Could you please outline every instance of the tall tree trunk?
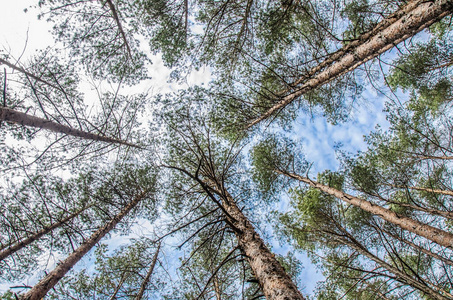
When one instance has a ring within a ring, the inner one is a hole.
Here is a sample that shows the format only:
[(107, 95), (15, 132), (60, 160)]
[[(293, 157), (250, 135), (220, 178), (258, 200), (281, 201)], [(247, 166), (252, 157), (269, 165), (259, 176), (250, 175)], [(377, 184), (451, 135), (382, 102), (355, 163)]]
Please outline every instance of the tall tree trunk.
[(19, 241), (13, 242), (6, 246), (0, 249), (0, 261), (1, 261), (28, 245), (37, 240), (46, 234), (59, 227), (65, 224), (72, 219), (76, 217), (85, 210), (92, 206), (92, 204), (70, 215), (62, 220), (55, 223), (49, 226), (43, 228), (39, 231), (26, 238)]
[(214, 287), (216, 298), (216, 300), (221, 300), (221, 294), (219, 280), (217, 275), (214, 275), (213, 281)]
[(235, 201), (231, 195), (223, 188), (219, 188), (218, 193), (223, 199), (223, 205), (228, 215), (225, 216), (229, 224), (233, 225), (233, 230), (237, 236), (239, 249), (244, 253), (257, 280), (267, 300), (285, 300), (289, 299), (293, 300), (300, 299), (304, 299), (303, 297), (290, 277), (266, 245), (247, 218), (237, 206)]
[(451, 0), (437, 0), (435, 1), (411, 1), (397, 13), (379, 23), (374, 30), (365, 34), (356, 41), (331, 55), (320, 67), (316, 67), (310, 71), (308, 77), (303, 77), (294, 83), (297, 85), (301, 84), (296, 91), (292, 92), (285, 96), (278, 102), (259, 117), (247, 124), (246, 128), (249, 128), (266, 119), (283, 108), (302, 95), (321, 86), (338, 77), (348, 72), (353, 70), (370, 59), (374, 58), (390, 49), (394, 46), (450, 14), (453, 8), (453, 4)]
[(412, 186), (401, 186), (390, 184), (385, 184), (387, 185), (395, 188), (402, 189), (407, 189), (421, 191), (428, 192), (436, 194), (440, 194), (444, 195), (453, 196), (453, 191), (447, 190), (436, 189), (420, 187)]
[(105, 225), (92, 234), (90, 238), (84, 242), (71, 254), (63, 261), (51, 272), (39, 282), (34, 287), (21, 297), (22, 300), (40, 300), (46, 295), (49, 290), (53, 288), (64, 275), (90, 250), (109, 232), (144, 198), (147, 196), (147, 190), (136, 197), (120, 211), (121, 212)]
[(109, 299), (109, 300), (113, 300), (117, 298), (116, 297), (118, 293), (125, 281), (127, 277), (127, 272), (125, 271), (124, 270), (121, 276), (120, 280), (115, 289), (113, 294), (112, 295)]
[(23, 126), (28, 126), (43, 129), (49, 130), (51, 131), (85, 139), (110, 143), (120, 144), (129, 146), (139, 148), (139, 146), (120, 140), (87, 132), (80, 130), (49, 120), (29, 115), (25, 113), (21, 112), (15, 110), (0, 106), (0, 121), (4, 121), (19, 124)]
[(158, 247), (155, 254), (154, 255), (152, 263), (142, 283), (139, 291), (136, 297), (136, 300), (141, 300), (143, 296), (147, 286), (149, 282), (155, 266), (157, 260), (161, 245), (161, 244), (159, 241)]
[(305, 177), (299, 176), (299, 175), (279, 170), (274, 170), (278, 173), (303, 182), (306, 183), (315, 188), (362, 209), (385, 220), (413, 233), (426, 238), (442, 246), (452, 249), (453, 247), (453, 234), (439, 229), (410, 218), (399, 215), (392, 211), (368, 201), (348, 194), (331, 187), (322, 184)]
[(128, 53), (131, 59), (133, 59), (133, 58), (129, 44), (127, 40), (126, 35), (123, 28), (121, 23), (116, 9), (112, 1), (110, 0), (106, 0), (107, 3), (114, 19), (116, 23), (121, 36), (124, 42), (124, 46), (125, 46)]

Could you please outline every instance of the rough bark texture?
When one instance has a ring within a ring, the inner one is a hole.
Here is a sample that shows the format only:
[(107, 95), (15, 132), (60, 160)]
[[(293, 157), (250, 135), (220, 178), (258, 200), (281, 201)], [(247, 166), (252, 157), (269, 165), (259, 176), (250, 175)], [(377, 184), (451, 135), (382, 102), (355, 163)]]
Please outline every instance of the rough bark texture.
[(313, 187), (366, 211), (400, 227), (411, 232), (428, 239), (442, 246), (452, 249), (453, 247), (453, 234), (439, 229), (410, 218), (399, 215), (392, 211), (368, 201), (348, 194), (328, 186), (324, 185), (312, 180), (292, 173), (276, 170), (276, 172), (308, 184)]
[(4, 107), (0, 107), (0, 121), (4, 121), (19, 124), (23, 126), (28, 126), (43, 129), (49, 130), (55, 132), (64, 134), (85, 139), (125, 145), (133, 147), (139, 147), (124, 141), (83, 131), (45, 119), (29, 115), (25, 113)]
[(111, 230), (145, 197), (147, 193), (143, 192), (122, 209), (120, 213), (104, 226), (95, 232), (89, 239), (84, 242), (72, 253), (63, 261), (58, 264), (56, 268), (34, 286), (34, 287), (21, 297), (21, 300), (40, 300), (46, 295), (49, 290), (53, 288), (64, 275)]
[(141, 300), (143, 296), (147, 286), (149, 282), (155, 266), (157, 260), (161, 245), (161, 243), (159, 243), (151, 265), (142, 283), (139, 291), (136, 297), (136, 300)]
[(321, 68), (315, 67), (313, 71), (309, 72), (308, 80), (306, 77), (296, 81), (296, 85), (302, 83), (297, 90), (285, 96), (271, 108), (256, 119), (250, 122), (245, 128), (249, 128), (257, 124), (291, 103), (295, 99), (308, 92), (356, 68), (367, 61), (380, 55), (399, 43), (412, 36), (448, 15), (452, 12), (453, 6), (453, 1), (449, 0), (438, 0), (436, 1), (415, 1), (411, 2), (400, 11), (379, 23), (375, 29), (361, 37), (358, 42), (352, 46), (345, 46), (346, 50), (340, 49), (323, 63)]
[(37, 240), (46, 234), (59, 227), (65, 224), (72, 219), (76, 217), (81, 213), (89, 207), (86, 207), (74, 213), (60, 221), (53, 224), (42, 229), (29, 237), (13, 243), (0, 249), (0, 261), (1, 261), (28, 245)]
[(238, 241), (238, 245), (242, 252), (246, 257), (255, 276), (267, 300), (287, 300), (304, 299), (302, 295), (298, 290), (296, 286), (279, 262), (267, 247), (247, 218), (237, 206), (233, 198), (228, 193), (224, 193), (225, 199), (223, 204), (227, 212), (231, 215), (232, 219), (227, 216), (228, 221), (235, 226), (235, 230)]

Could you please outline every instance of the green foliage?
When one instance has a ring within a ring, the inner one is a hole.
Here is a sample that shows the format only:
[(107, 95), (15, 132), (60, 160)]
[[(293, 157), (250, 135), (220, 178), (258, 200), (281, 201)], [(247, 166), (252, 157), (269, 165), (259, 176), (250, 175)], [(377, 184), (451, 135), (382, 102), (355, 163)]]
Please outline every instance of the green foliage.
[[(65, 278), (62, 283), (58, 288), (50, 293), (50, 299), (61, 299), (62, 295), (70, 295), (71, 297), (89, 299), (95, 297), (98, 299), (109, 299), (116, 292), (117, 299), (135, 299), (144, 278), (152, 262), (153, 257), (156, 250), (155, 245), (148, 239), (143, 238), (136, 240), (132, 240), (131, 244), (117, 248), (114, 252), (108, 251), (107, 245), (102, 244), (96, 249), (95, 254), (96, 260), (94, 264), (95, 270), (84, 269), (76, 272)], [(157, 264), (156, 265), (151, 278), (143, 298), (152, 297), (158, 288), (163, 291), (164, 279), (164, 274)]]
[(404, 91), (411, 91), (412, 95), (412, 100), (408, 107), (415, 111), (419, 111), (428, 110), (434, 113), (438, 112), (443, 105), (452, 99), (452, 82), (450, 68), (452, 60), (453, 51), (449, 36), (442, 39), (433, 39), (426, 43), (420, 43), (411, 47), (408, 53), (401, 56), (395, 61), (395, 66), (386, 80), (393, 89), (401, 88)]
[(284, 171), (292, 171), (302, 173), (308, 168), (308, 163), (304, 158), (297, 144), (291, 140), (282, 136), (273, 135), (269, 135), (253, 147), (250, 154), (253, 168), (252, 175), (253, 180), (258, 183), (259, 188), (265, 193), (274, 194), (280, 190), (284, 184), (284, 178), (276, 172), (277, 170)]

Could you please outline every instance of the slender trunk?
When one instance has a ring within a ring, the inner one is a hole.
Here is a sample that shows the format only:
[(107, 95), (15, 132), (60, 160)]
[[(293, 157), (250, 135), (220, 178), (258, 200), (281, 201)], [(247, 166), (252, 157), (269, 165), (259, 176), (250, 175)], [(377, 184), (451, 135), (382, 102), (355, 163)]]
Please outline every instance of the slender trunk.
[(453, 261), (450, 260), (441, 256), (410, 241), (399, 236), (400, 235), (395, 235), (391, 233), (386, 230), (383, 230), (386, 234), (393, 238), (402, 242), (427, 255), (439, 260), (448, 265), (453, 266)]
[(404, 189), (410, 189), (412, 190), (423, 191), (438, 194), (453, 196), (453, 191), (437, 189), (425, 188), (421, 187), (409, 186), (400, 186), (389, 184), (385, 184), (387, 185), (395, 188)]
[(127, 51), (131, 59), (133, 59), (130, 47), (129, 46), (124, 30), (121, 23), (116, 9), (112, 1), (110, 0), (106, 0), (107, 3), (114, 19), (118, 27), (118, 29), (122, 38)]
[(70, 215), (62, 220), (51, 225), (43, 228), (39, 231), (28, 237), (19, 241), (14, 242), (0, 249), (0, 261), (4, 260), (4, 259), (37, 240), (46, 234), (59, 227), (65, 224), (72, 219), (76, 217), (85, 210), (92, 206), (92, 204)]
[(32, 78), (47, 85), (52, 87), (58, 90), (62, 90), (59, 87), (31, 73), (26, 71), (26, 70), (7, 61), (1, 58), (0, 59), (0, 64), (4, 64), (11, 68), (12, 69), (20, 72), (31, 78)]
[[(451, 299), (444, 296), (435, 291), (429, 286), (415, 279), (411, 276), (386, 262), (370, 252), (362, 245), (355, 240), (351, 241), (348, 239), (334, 235), (332, 235), (332, 238), (343, 244), (348, 246), (364, 256), (368, 258), (376, 263), (380, 266), (396, 276), (398, 280), (415, 288), (435, 298), (435, 299), (444, 300)], [(442, 290), (438, 291), (442, 293)]]
[(34, 287), (21, 297), (21, 300), (40, 300), (46, 295), (49, 290), (53, 288), (64, 275), (90, 250), (108, 233), (147, 195), (146, 190), (136, 197), (120, 211), (121, 212), (105, 225), (92, 234), (90, 238), (84, 242), (71, 254), (63, 261), (51, 272), (34, 286)]
[(373, 30), (360, 38), (356, 45), (350, 46), (346, 46), (347, 51), (341, 49), (335, 53), (323, 63), (321, 68), (315, 68), (312, 77), (306, 80), (306, 76), (295, 82), (297, 84), (302, 83), (297, 90), (285, 96), (272, 107), (260, 116), (246, 125), (247, 129), (266, 119), (283, 108), (302, 95), (348, 72), (353, 70), (370, 59), (374, 58), (390, 49), (394, 46), (450, 14), (453, 7), (451, 0), (437, 0), (433, 2), (423, 1), (415, 1), (411, 2), (399, 12), (392, 15), (390, 19), (386, 19), (377, 25), (377, 30)]
[(453, 234), (439, 229), (410, 218), (399, 215), (392, 211), (375, 204), (371, 202), (348, 194), (333, 188), (304, 177), (291, 173), (285, 172), (277, 169), (276, 172), (297, 180), (304, 182), (317, 189), (362, 209), (402, 228), (418, 235), (426, 238), (444, 247), (453, 248)]
[(388, 200), (383, 198), (376, 195), (372, 195), (377, 197), (382, 200), (392, 204), (395, 204), (402, 207), (407, 207), (416, 210), (421, 211), (432, 214), (432, 215), (436, 215), (449, 219), (453, 219), (453, 214), (452, 212), (437, 210), (438, 209), (425, 208), (420, 206), (408, 204), (406, 203), (400, 203)]
[(234, 199), (226, 191), (222, 193), (224, 198), (223, 205), (230, 216), (226, 216), (227, 220), (236, 228), (233, 228), (238, 239), (238, 246), (245, 255), (256, 278), (267, 300), (289, 300), (304, 299), (302, 295), (298, 290), (295, 284), (275, 257), (271, 252), (255, 230), (253, 226), (247, 218), (237, 206)]
[(29, 115), (25, 113), (4, 107), (0, 107), (0, 121), (4, 121), (19, 124), (23, 126), (28, 126), (47, 130), (59, 133), (90, 140), (99, 141), (110, 143), (115, 143), (129, 146), (139, 148), (138, 146), (129, 143), (125, 141), (120, 140), (83, 131), (45, 119)]
[(119, 282), (115, 289), (113, 294), (112, 295), (109, 299), (109, 300), (113, 300), (116, 299), (116, 295), (117, 295), (120, 289), (124, 283), (126, 279), (127, 276), (125, 271), (123, 271)]
[(453, 156), (437, 156), (423, 155), (419, 155), (421, 156), (417, 156), (415, 157), (421, 160), (433, 159), (446, 160), (453, 160)]
[(139, 291), (136, 297), (136, 300), (141, 300), (148, 284), (150, 280), (152, 274), (157, 260), (161, 245), (161, 244), (159, 241), (158, 247), (155, 254), (154, 255), (152, 263), (147, 273), (145, 278), (142, 283)]
[(213, 282), (215, 291), (216, 299), (217, 300), (221, 300), (221, 294), (219, 282), (218, 277), (219, 276), (215, 275), (214, 276)]

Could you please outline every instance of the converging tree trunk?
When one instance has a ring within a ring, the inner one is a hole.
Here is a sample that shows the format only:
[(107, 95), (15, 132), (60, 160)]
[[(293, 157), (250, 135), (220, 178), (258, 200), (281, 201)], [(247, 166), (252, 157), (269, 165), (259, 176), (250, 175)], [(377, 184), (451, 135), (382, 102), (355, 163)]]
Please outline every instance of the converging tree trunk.
[(45, 227), (30, 236), (19, 241), (13, 242), (6, 246), (0, 249), (0, 261), (4, 260), (4, 259), (30, 244), (53, 230), (62, 226), (74, 218), (87, 209), (93, 205), (91, 205), (84, 208), (53, 224)]
[(307, 184), (314, 188), (331, 195), (348, 203), (364, 210), (402, 228), (432, 241), (444, 247), (453, 248), (453, 234), (450, 233), (420, 222), (411, 218), (399, 215), (390, 210), (363, 199), (353, 196), (331, 187), (322, 184), (305, 177), (295, 174), (279, 170), (276, 170), (276, 172), (283, 175), (298, 180)]
[(249, 128), (259, 123), (285, 107), (297, 98), (344, 74), (353, 70), (370, 59), (374, 58), (390, 49), (399, 43), (412, 36), (448, 15), (452, 12), (453, 4), (452, 0), (438, 0), (434, 1), (411, 1), (399, 11), (379, 23), (375, 29), (358, 38), (358, 40), (332, 54), (324, 63), (310, 71), (308, 75), (303, 77), (295, 82), (297, 90), (286, 95), (278, 102), (259, 117), (247, 124), (246, 128)]
[(139, 146), (120, 140), (87, 132), (80, 130), (49, 120), (29, 115), (25, 113), (4, 107), (0, 107), (0, 121), (4, 121), (19, 124), (23, 126), (28, 126), (37, 128), (44, 129), (54, 132), (59, 133), (90, 140), (99, 141), (110, 143), (114, 143), (134, 147), (139, 148)]
[(160, 241), (154, 255), (152, 263), (142, 283), (139, 291), (136, 297), (136, 300), (141, 300), (143, 296), (150, 279), (155, 267), (159, 253), (161, 245)]
[(53, 288), (64, 275), (90, 250), (108, 233), (143, 199), (148, 195), (146, 191), (137, 196), (114, 217), (111, 221), (91, 235), (91, 237), (83, 243), (51, 272), (34, 286), (34, 287), (21, 297), (22, 300), (39, 300), (43, 298), (49, 290)]
[(238, 245), (241, 251), (245, 256), (267, 300), (304, 299), (302, 295), (298, 290), (297, 287), (273, 254), (266, 245), (247, 218), (238, 207), (234, 199), (226, 190), (216, 188), (218, 195), (222, 197), (222, 203), (227, 213), (226, 218), (237, 236), (238, 241)]

